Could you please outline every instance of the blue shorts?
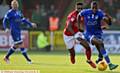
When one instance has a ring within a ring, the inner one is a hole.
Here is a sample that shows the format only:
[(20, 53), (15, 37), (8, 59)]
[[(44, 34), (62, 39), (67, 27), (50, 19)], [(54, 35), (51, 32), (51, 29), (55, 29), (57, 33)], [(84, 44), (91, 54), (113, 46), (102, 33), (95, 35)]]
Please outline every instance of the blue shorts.
[(21, 33), (17, 32), (11, 32), (11, 35), (14, 42), (14, 44), (20, 44), (24, 41), (21, 39)]
[(85, 39), (90, 43), (92, 42), (90, 41), (94, 38), (96, 38), (103, 41), (102, 34), (94, 34), (96, 35), (92, 34), (88, 34), (84, 33)]

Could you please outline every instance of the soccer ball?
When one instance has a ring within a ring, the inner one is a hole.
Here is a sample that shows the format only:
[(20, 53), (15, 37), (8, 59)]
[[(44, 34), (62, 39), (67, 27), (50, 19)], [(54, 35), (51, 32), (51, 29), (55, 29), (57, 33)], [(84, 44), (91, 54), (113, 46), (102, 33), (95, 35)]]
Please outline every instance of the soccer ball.
[(100, 61), (98, 64), (98, 69), (99, 71), (103, 71), (107, 69), (107, 65), (105, 61)]

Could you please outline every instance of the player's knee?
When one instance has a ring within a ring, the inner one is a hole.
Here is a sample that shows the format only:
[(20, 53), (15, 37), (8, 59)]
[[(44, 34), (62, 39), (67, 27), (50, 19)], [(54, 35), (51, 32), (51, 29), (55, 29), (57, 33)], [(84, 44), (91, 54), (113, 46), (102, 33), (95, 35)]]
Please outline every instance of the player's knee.
[(81, 43), (85, 48), (89, 50), (90, 48), (89, 44), (86, 42), (88, 41), (82, 40)]
[(85, 43), (85, 48), (88, 50), (90, 50), (90, 46), (86, 44)]
[(11, 45), (11, 49), (16, 50), (17, 48), (15, 45)]
[(18, 49), (17, 48), (13, 46), (14, 47), (10, 47), (14, 50)]
[(19, 48), (23, 48), (24, 47), (23, 44), (18, 44), (17, 47)]
[(23, 45), (19, 45), (19, 48), (23, 48), (24, 46)]
[(21, 48), (21, 44), (15, 44), (14, 47), (19, 48)]
[(99, 41), (98, 44), (98, 45), (103, 46), (103, 42)]

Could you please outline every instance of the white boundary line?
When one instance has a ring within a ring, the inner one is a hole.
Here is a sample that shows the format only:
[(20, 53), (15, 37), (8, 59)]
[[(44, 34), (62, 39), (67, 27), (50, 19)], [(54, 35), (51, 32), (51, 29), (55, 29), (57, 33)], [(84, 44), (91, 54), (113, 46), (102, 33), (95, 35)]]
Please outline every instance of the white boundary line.
[(0, 70), (0, 73), (40, 73), (40, 70)]

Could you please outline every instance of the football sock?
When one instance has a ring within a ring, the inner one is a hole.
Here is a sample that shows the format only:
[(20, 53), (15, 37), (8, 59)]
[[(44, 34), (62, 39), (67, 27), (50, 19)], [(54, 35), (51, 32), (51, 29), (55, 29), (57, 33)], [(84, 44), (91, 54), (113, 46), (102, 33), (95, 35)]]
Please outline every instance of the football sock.
[(11, 54), (12, 55), (15, 51), (16, 48), (14, 47), (9, 49), (7, 54), (6, 56), (7, 60)]
[(105, 59), (108, 65), (109, 63), (110, 65), (110, 60), (108, 55), (105, 49), (103, 48), (100, 49), (101, 53)]
[(24, 48), (20, 48), (21, 52), (28, 62), (29, 60), (30, 62), (30, 60), (27, 54), (27, 50)]
[(88, 61), (89, 60), (91, 59), (91, 49), (86, 50), (85, 53)]
[(74, 48), (70, 49), (69, 50), (70, 55), (75, 56), (75, 52)]

